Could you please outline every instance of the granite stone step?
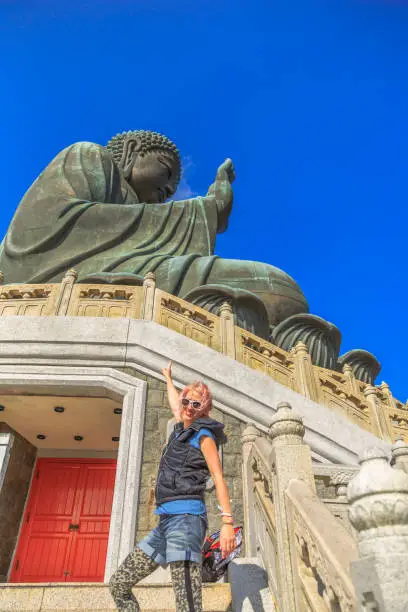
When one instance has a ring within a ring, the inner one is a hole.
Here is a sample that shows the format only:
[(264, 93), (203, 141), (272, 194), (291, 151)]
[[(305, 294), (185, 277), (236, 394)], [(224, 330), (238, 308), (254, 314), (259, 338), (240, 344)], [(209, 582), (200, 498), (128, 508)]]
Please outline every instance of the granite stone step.
[[(25, 584), (5, 584), (0, 587), (0, 612), (9, 612), (111, 612), (116, 610), (107, 586), (101, 583), (75, 583)], [(173, 590), (170, 584), (144, 584), (135, 587), (134, 592), (139, 602), (142, 612), (175, 612), (175, 604)], [(231, 610), (231, 589), (228, 583), (203, 584), (203, 612), (225, 612)]]

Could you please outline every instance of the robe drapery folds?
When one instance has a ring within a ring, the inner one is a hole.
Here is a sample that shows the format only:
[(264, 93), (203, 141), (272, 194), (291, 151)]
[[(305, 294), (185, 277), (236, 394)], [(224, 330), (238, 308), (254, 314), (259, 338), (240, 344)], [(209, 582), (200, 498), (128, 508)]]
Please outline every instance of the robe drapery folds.
[(136, 194), (123, 177), (110, 154), (103, 146), (81, 141), (65, 149), (47, 166), (22, 199), (3, 242), (0, 258), (0, 269), (4, 275), (6, 283), (36, 283), (59, 282), (67, 270), (74, 267), (79, 272), (79, 280), (92, 274), (111, 273), (133, 274), (141, 278), (148, 272), (155, 272), (159, 288), (176, 295), (194, 261), (194, 276), (191, 280), (191, 287), (204, 284), (216, 258), (213, 254), (218, 220), (215, 199), (200, 197), (184, 201), (159, 204), (140, 203)]

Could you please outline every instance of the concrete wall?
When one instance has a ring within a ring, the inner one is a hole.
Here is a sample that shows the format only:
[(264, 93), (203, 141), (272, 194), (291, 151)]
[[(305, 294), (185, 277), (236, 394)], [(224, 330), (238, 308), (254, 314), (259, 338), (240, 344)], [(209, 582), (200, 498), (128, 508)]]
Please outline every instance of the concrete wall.
[(0, 494), (0, 580), (5, 582), (16, 543), (23, 511), (29, 488), (33, 468), (36, 456), (36, 448), (20, 435), (9, 427), (6, 423), (0, 423), (0, 433), (10, 433), (10, 444), (8, 461)]

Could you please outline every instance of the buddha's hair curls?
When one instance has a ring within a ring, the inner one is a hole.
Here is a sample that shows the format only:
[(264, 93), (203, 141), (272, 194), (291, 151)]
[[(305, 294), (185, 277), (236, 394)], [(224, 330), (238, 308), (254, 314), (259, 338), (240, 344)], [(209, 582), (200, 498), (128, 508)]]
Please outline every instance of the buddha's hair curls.
[(212, 395), (207, 385), (200, 381), (195, 381), (183, 389), (180, 395), (180, 401), (189, 394), (192, 390), (196, 391), (201, 394), (201, 408), (197, 413), (197, 417), (208, 416), (208, 415), (212, 408)]
[(106, 147), (111, 154), (115, 162), (119, 164), (122, 158), (123, 150), (125, 141), (130, 137), (134, 137), (139, 140), (141, 147), (138, 154), (142, 156), (149, 152), (155, 151), (164, 153), (171, 157), (174, 162), (174, 175), (172, 178), (175, 192), (181, 176), (181, 163), (179, 151), (174, 143), (164, 135), (153, 131), (143, 130), (137, 130), (135, 131), (127, 131), (119, 133), (110, 139), (106, 145)]

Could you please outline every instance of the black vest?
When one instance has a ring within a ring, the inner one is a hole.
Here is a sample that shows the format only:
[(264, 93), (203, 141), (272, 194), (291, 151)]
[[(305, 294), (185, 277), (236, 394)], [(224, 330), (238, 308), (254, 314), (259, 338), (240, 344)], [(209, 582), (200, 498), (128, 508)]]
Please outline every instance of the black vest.
[(157, 505), (167, 502), (182, 499), (193, 499), (204, 500), (204, 493), (207, 480), (210, 474), (204, 457), (200, 449), (193, 447), (189, 442), (190, 438), (198, 431), (203, 428), (209, 429), (214, 436), (217, 447), (227, 440), (223, 431), (224, 425), (208, 417), (202, 417), (197, 419), (188, 427), (184, 430), (182, 422), (176, 424), (161, 457), (157, 479), (155, 494)]

